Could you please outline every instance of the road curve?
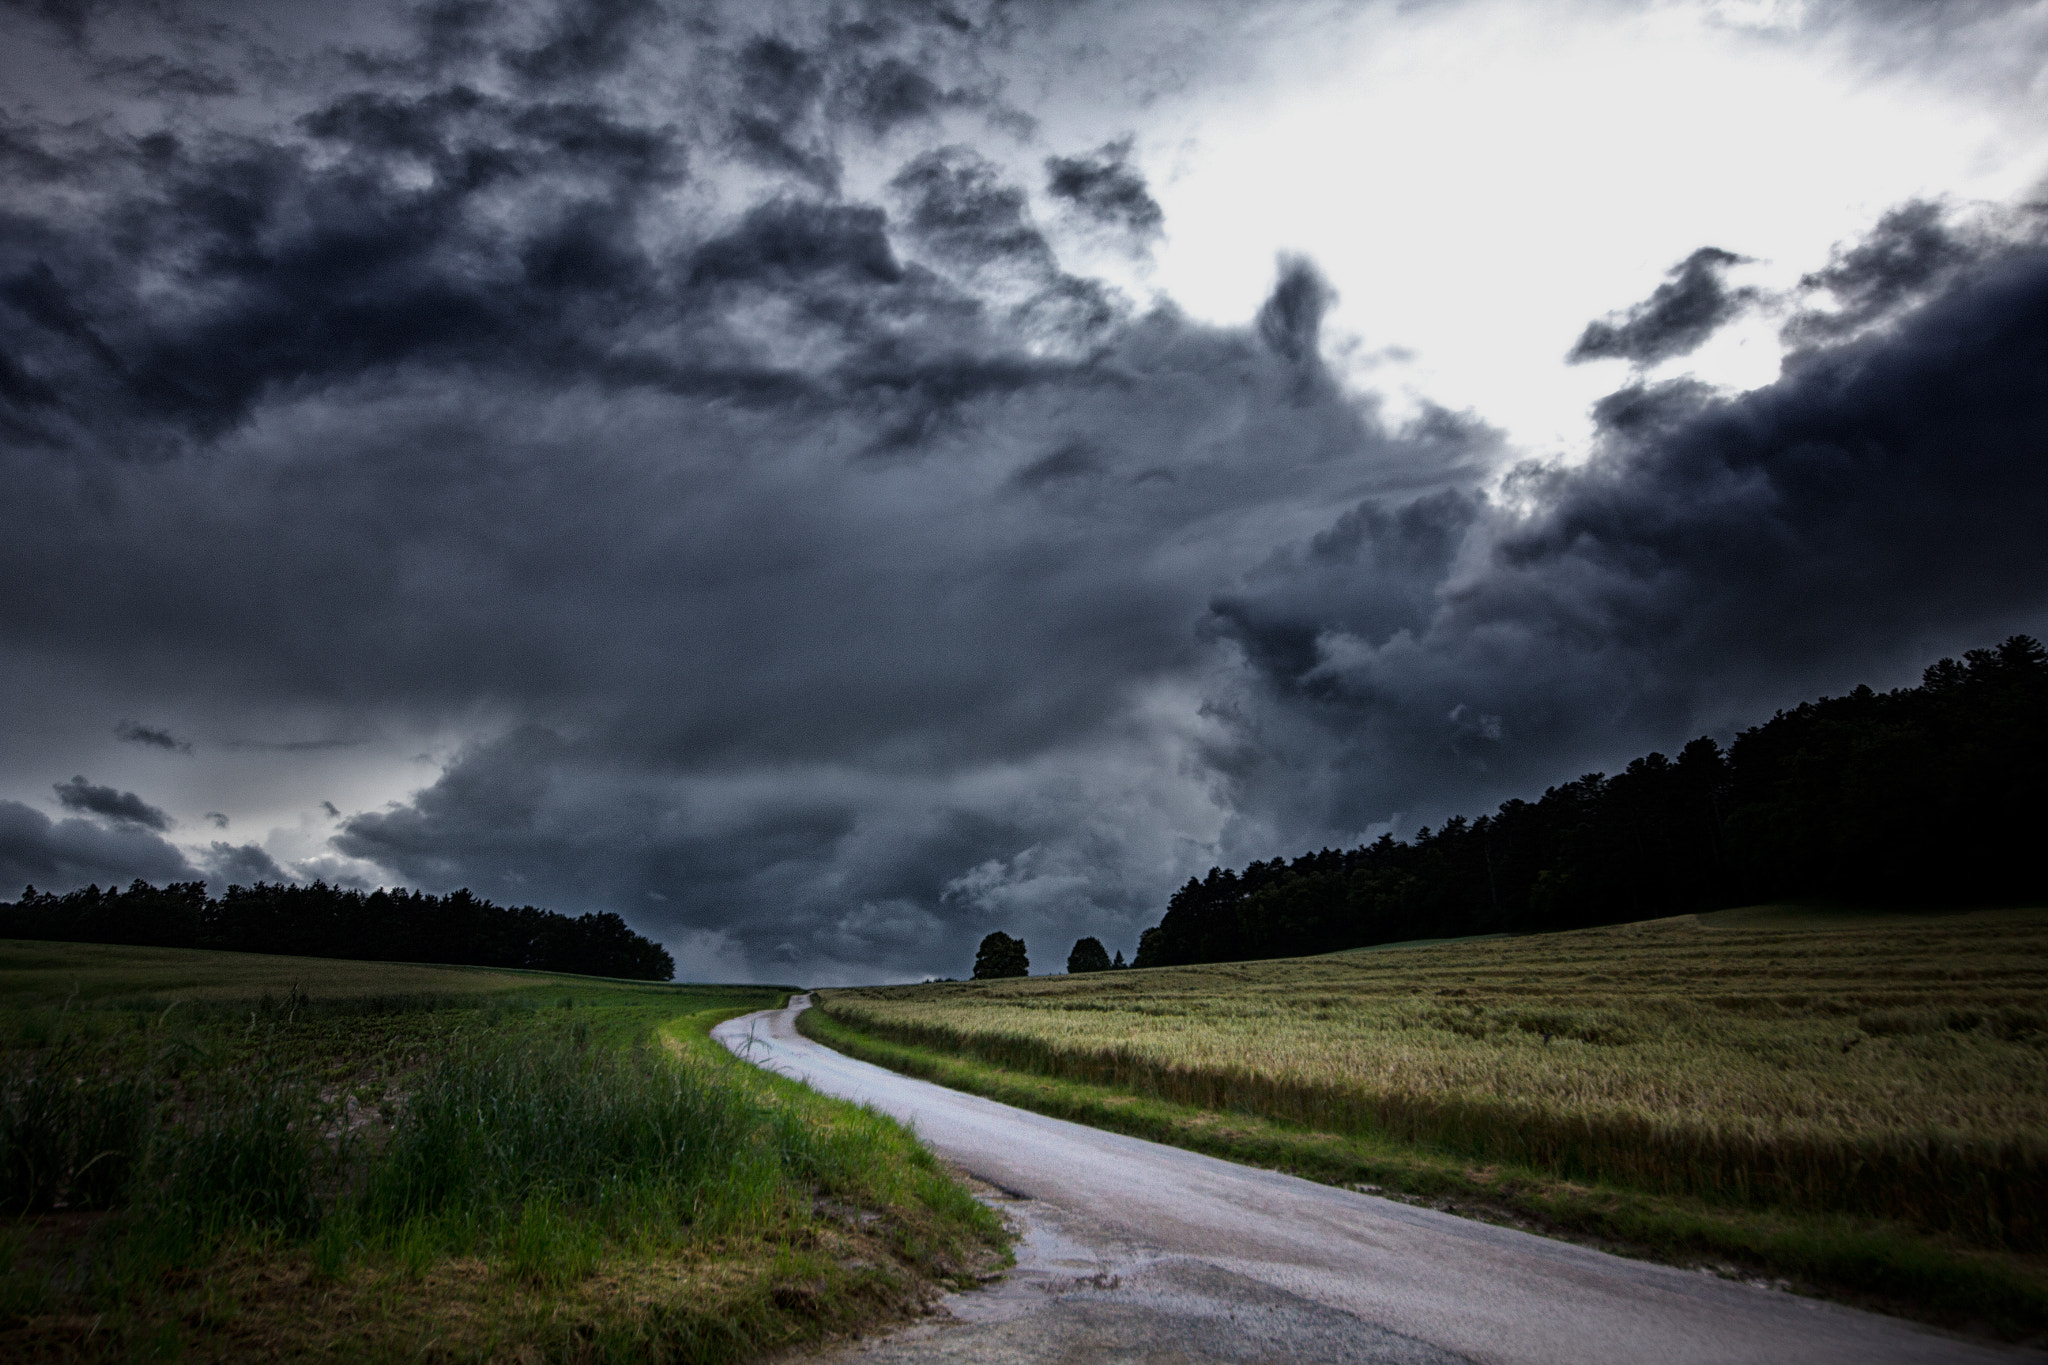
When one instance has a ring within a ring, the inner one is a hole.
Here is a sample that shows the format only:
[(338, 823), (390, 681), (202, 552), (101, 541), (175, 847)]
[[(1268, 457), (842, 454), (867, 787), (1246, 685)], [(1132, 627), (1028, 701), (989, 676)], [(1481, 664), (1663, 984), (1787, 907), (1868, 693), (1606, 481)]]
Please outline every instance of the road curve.
[(1054, 1119), (896, 1074), (841, 1055), (796, 1033), (794, 1018), (810, 1001), (799, 995), (786, 1009), (746, 1015), (716, 1027), (712, 1035), (742, 1058), (906, 1121), (941, 1157), (1003, 1193), (1027, 1231), (1014, 1284), (989, 1294), (953, 1296), (948, 1322), (850, 1352), (871, 1361), (1299, 1360), (1556, 1365), (1672, 1365), (1795, 1362), (1799, 1365), (1984, 1365), (2048, 1358), (1971, 1342), (1900, 1321), (1696, 1272), (1649, 1264)]

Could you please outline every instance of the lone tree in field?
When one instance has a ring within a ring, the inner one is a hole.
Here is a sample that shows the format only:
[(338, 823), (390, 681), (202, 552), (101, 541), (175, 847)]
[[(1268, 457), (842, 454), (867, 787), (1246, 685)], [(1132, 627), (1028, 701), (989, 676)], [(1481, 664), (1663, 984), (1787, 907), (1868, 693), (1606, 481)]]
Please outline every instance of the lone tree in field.
[(1084, 937), (1076, 942), (1067, 959), (1067, 972), (1071, 974), (1109, 970), (1112, 964), (1107, 951), (1096, 937)]
[(979, 946), (973, 971), (973, 980), (1029, 976), (1029, 967), (1025, 942), (999, 931), (987, 935)]

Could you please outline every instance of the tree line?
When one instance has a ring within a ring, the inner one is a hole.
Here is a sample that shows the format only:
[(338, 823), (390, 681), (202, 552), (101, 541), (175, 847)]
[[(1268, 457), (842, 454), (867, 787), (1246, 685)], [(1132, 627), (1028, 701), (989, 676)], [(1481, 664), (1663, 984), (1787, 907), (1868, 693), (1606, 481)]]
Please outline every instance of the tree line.
[(1612, 777), (1597, 772), (1549, 789), (1538, 801), (1509, 800), (1493, 813), (1342, 851), (1329, 850), (1212, 871), (1175, 892), (1160, 923), (1143, 932), (1133, 967), (1297, 956), (1413, 939), (1568, 929), (1772, 901), (1830, 900), (1883, 906), (2016, 903), (2048, 897), (2048, 865), (2038, 853), (2048, 795), (2048, 651), (2028, 636), (1930, 665), (1919, 686), (1878, 693), (1869, 688), (1800, 705), (1738, 735), (1726, 750), (1706, 736), (1684, 745), (1675, 759), (1648, 753)]
[(655, 981), (673, 979), (674, 959), (660, 945), (632, 931), (619, 915), (607, 912), (571, 916), (530, 906), (502, 907), (462, 889), (441, 897), (401, 888), (366, 892), (324, 884), (230, 886), (221, 897), (210, 897), (203, 881), (172, 883), (160, 888), (138, 879), (123, 891), (92, 886), (60, 896), (27, 888), (18, 902), (0, 905), (0, 938), (210, 949), (322, 957), (520, 968)]

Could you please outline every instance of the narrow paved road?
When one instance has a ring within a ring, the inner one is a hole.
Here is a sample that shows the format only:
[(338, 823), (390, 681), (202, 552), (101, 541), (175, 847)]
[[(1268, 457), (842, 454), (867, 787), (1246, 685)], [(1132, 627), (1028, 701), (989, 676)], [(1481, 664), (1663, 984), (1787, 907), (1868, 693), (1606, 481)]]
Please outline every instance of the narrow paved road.
[(894, 1337), (843, 1349), (832, 1358), (864, 1362), (1185, 1361), (1499, 1362), (1517, 1365), (1663, 1365), (1787, 1362), (1793, 1365), (1954, 1365), (2048, 1359), (1973, 1343), (1886, 1318), (1689, 1271), (1635, 1261), (1053, 1119), (888, 1072), (838, 1054), (797, 1034), (793, 1019), (809, 1000), (798, 996), (788, 1009), (751, 1014), (719, 1026), (713, 1035), (743, 1058), (907, 1121), (938, 1154), (985, 1184), (1026, 1229), (1016, 1274), (994, 1290), (950, 1297), (942, 1320)]

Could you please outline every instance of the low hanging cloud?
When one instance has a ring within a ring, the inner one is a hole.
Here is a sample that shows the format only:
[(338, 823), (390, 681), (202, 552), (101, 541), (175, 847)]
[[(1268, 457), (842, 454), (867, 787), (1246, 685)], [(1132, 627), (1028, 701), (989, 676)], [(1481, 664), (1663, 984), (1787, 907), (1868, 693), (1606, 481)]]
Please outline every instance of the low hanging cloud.
[[(1187, 875), (1466, 811), (1830, 688), (1905, 678), (1930, 656), (2030, 626), (2048, 605), (2036, 560), (2048, 277), (2027, 233), (1909, 205), (1816, 269), (1796, 359), (1777, 383), (1738, 397), (1639, 377), (1600, 404), (1598, 447), (1580, 467), (1523, 464), (1481, 416), (1429, 407), (1398, 421), (1323, 364), (1330, 287), (1309, 260), (1279, 261), (1266, 302), (1239, 326), (1214, 326), (1071, 273), (1036, 211), (1144, 239), (1161, 226), (1130, 144), (1048, 161), (1004, 96), (1002, 56), (1029, 20), (996, 6), (930, 12), (874, 3), (779, 17), (610, 2), (438, 7), (304, 56), (289, 90), (223, 45), (208, 61), (273, 103), (215, 123), (123, 103), (123, 119), (50, 122), (11, 106), (0, 149), (16, 179), (0, 229), (0, 467), (15, 513), (0, 546), (0, 656), (54, 698), (76, 677), (154, 680), (122, 702), (140, 746), (193, 733), (304, 736), (208, 746), (305, 766), (312, 795), (380, 729), (453, 736), (418, 790), (339, 819), (323, 858), (410, 885), (626, 917), (677, 949), (684, 973), (813, 981), (961, 974), (992, 927), (1026, 936), (1044, 964), (1085, 933), (1126, 950)], [(46, 887), (135, 876), (276, 881), (292, 872), (254, 844), (176, 848), (163, 810), (80, 777), (57, 785), (74, 819), (0, 802), (0, 873)], [(1580, 345), (1643, 367), (1684, 354), (1755, 299), (1726, 281), (1734, 257), (1707, 247)]]
[(174, 822), (165, 811), (150, 805), (135, 793), (120, 791), (110, 786), (90, 783), (84, 776), (76, 776), (68, 781), (55, 784), (54, 789), (60, 804), (66, 809), (95, 815), (114, 822), (159, 831), (167, 831)]
[(251, 885), (261, 882), (281, 884), (298, 880), (278, 864), (272, 856), (256, 844), (232, 845), (222, 841), (212, 841), (199, 860), (207, 881), (216, 894), (233, 885)]
[(197, 874), (184, 853), (151, 830), (130, 824), (109, 826), (97, 820), (74, 818), (55, 820), (20, 802), (0, 800), (0, 886), (10, 896), (26, 885), (46, 891), (66, 891), (89, 884), (124, 886), (137, 877), (159, 883), (189, 879)]
[(117, 738), (124, 742), (175, 752), (189, 754), (193, 747), (190, 742), (179, 738), (167, 729), (143, 725), (131, 720), (125, 719), (117, 723), (114, 732)]

